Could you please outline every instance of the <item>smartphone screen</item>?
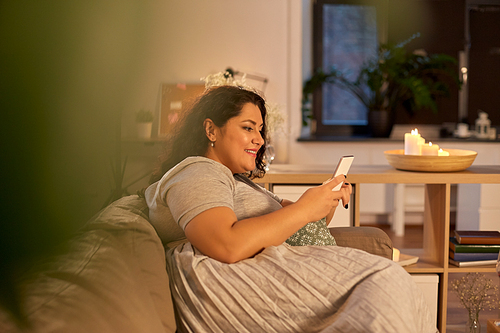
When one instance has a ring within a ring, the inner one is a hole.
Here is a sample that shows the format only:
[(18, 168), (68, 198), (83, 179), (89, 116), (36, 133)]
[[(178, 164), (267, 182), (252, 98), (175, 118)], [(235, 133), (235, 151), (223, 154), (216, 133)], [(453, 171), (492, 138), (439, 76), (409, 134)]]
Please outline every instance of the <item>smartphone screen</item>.
[[(345, 155), (347, 156), (342, 156), (333, 174), (333, 178), (341, 174), (346, 175), (347, 175), (348, 172), (353, 161), (354, 157), (353, 155)], [(343, 182), (339, 184), (331, 191), (336, 191), (340, 190), (341, 186), (342, 186)]]

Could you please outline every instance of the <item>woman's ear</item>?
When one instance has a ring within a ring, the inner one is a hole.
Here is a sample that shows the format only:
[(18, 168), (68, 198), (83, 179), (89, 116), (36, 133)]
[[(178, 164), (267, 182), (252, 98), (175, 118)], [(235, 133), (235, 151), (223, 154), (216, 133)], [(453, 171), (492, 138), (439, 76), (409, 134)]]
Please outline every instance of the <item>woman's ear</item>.
[(208, 118), (206, 119), (205, 119), (203, 124), (205, 131), (205, 133), (208, 139), (213, 142), (216, 141), (216, 126), (212, 120)]

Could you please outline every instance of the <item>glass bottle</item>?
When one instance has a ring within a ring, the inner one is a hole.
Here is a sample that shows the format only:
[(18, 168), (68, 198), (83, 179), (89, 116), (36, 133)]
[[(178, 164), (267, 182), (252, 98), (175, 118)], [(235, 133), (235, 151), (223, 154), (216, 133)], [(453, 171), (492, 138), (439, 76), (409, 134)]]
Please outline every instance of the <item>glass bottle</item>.
[(468, 320), (467, 325), (466, 323), (465, 333), (481, 333), (481, 326), (479, 320), (479, 310), (471, 309), (469, 309), (469, 313)]

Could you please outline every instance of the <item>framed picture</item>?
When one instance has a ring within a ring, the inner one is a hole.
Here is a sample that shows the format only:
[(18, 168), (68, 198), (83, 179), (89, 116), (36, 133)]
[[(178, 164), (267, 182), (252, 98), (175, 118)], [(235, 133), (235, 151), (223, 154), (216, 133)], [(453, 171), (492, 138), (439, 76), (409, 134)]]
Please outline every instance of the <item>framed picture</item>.
[(185, 107), (197, 97), (203, 93), (205, 89), (205, 83), (187, 84), (171, 84), (165, 83), (161, 85), (161, 99), (158, 132), (158, 136), (165, 136), (176, 126)]

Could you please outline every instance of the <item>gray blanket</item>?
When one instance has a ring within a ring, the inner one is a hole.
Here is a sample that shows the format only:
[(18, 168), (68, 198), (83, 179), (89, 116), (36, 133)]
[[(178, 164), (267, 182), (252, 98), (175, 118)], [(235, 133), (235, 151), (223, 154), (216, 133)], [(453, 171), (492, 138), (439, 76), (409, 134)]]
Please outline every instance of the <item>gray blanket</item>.
[(405, 270), (391, 261), (359, 250), (333, 246), (317, 246), (293, 247), (286, 244), (268, 248), (253, 258), (233, 264), (225, 264), (203, 255), (188, 243), (168, 251), (167, 256), (167, 266), (172, 287), (172, 295), (176, 305), (178, 330), (182, 332), (372, 332), (401, 332), (414, 333), (437, 332), (421, 292)]

